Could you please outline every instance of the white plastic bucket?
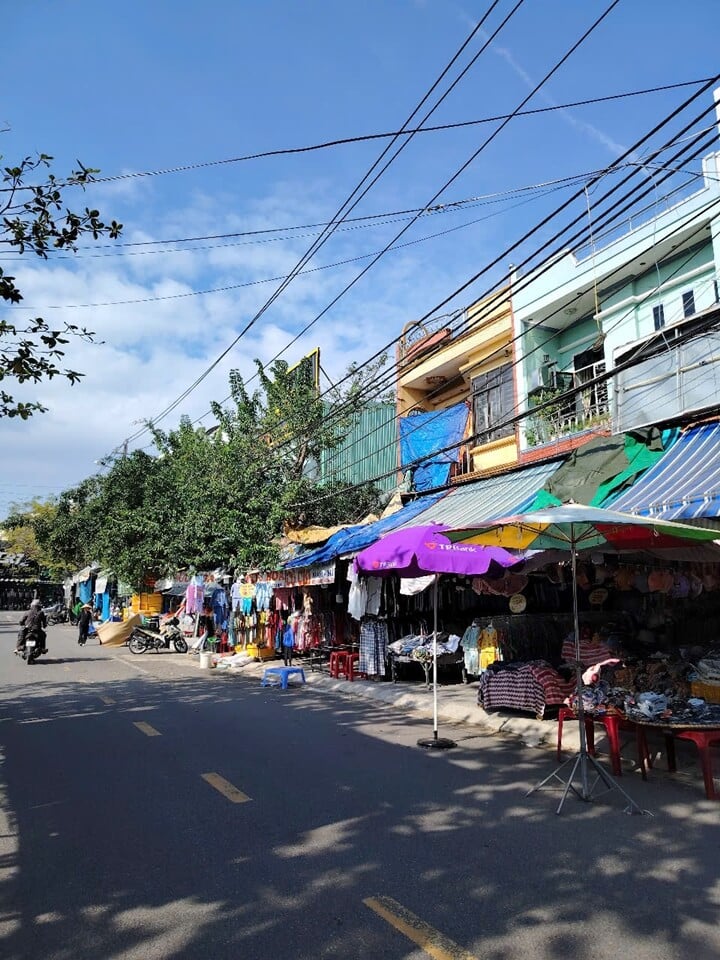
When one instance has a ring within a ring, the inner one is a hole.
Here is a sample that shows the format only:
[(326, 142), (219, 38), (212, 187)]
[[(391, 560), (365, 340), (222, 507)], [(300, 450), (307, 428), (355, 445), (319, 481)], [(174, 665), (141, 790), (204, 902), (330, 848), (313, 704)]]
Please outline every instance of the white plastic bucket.
[(200, 652), (200, 668), (205, 669), (210, 669), (214, 666), (213, 661), (213, 656), (211, 652)]

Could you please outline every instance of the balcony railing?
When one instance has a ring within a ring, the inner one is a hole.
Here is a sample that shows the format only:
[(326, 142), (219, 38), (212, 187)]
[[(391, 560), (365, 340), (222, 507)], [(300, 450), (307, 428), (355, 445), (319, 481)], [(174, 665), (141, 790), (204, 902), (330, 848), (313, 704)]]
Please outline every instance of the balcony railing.
[(401, 363), (410, 355), (421, 356), (424, 351), (423, 341), (428, 340), (428, 347), (437, 344), (437, 335), (447, 331), (448, 339), (452, 340), (466, 332), (469, 328), (467, 310), (462, 310), (452, 314), (445, 314), (430, 319), (420, 324), (409, 324), (403, 333), (399, 342), (399, 358)]
[[(526, 446), (531, 447), (546, 443), (599, 426), (607, 426), (612, 422), (607, 381), (596, 383), (591, 382), (605, 372), (605, 362), (601, 361), (574, 372), (571, 390), (577, 390), (571, 397), (552, 402), (555, 396), (561, 398), (563, 391), (541, 390), (532, 398), (537, 405), (548, 403), (541, 412), (529, 415), (525, 422), (525, 432)], [(583, 389), (583, 384), (590, 381), (589, 385)]]

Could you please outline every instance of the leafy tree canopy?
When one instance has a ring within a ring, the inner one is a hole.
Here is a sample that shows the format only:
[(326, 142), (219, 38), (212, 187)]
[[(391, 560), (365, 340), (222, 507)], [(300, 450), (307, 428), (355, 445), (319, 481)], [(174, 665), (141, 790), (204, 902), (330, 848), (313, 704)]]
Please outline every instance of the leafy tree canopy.
[(382, 493), (370, 484), (358, 486), (334, 480), (323, 485), (317, 478), (321, 451), (337, 447), (362, 404), (363, 391), (357, 389), (357, 374), (331, 404), (320, 396), (311, 378), (279, 361), (267, 370), (257, 361), (259, 387), (251, 393), (237, 372), (230, 377), (231, 401), (227, 406), (213, 405), (218, 426), (209, 432), (184, 418), (176, 429), (164, 432), (151, 426), (156, 455), (138, 451), (106, 462), (107, 472), (91, 477), (57, 497), (51, 522), (30, 521), (41, 549), (69, 571), (96, 559), (122, 579), (138, 586), (148, 573), (160, 575), (187, 568), (211, 570), (218, 566), (271, 569), (278, 563), (277, 539), (285, 526), (326, 525), (357, 521), (377, 507)]
[[(98, 171), (80, 165), (61, 181), (52, 173), (47, 173), (44, 183), (30, 184), (26, 180), (49, 169), (53, 158), (45, 154), (26, 158), (16, 165), (2, 168), (0, 195), (0, 244), (17, 252), (19, 261), (24, 253), (46, 258), (50, 249), (76, 250), (77, 240), (88, 235), (96, 240), (102, 236), (118, 238), (123, 225), (113, 220), (108, 225), (102, 221), (98, 210), (87, 207), (79, 214), (63, 207), (65, 191), (70, 188), (85, 187)], [(18, 325), (7, 319), (0, 320), (0, 417), (19, 417), (24, 419), (47, 410), (39, 401), (22, 402), (8, 392), (12, 383), (39, 382), (61, 376), (74, 385), (81, 377), (82, 373), (62, 366), (65, 347), (72, 336), (92, 342), (93, 332), (73, 324), (50, 325), (39, 316)], [(0, 300), (12, 305), (20, 303), (23, 298), (15, 277), (0, 269)]]

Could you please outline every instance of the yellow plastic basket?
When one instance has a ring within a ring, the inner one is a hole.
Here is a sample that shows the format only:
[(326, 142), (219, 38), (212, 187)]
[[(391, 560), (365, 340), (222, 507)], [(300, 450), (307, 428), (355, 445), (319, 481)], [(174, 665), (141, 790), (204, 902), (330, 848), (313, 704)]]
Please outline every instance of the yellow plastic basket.
[(690, 686), (691, 692), (693, 697), (701, 698), (713, 703), (720, 703), (720, 683), (716, 683), (697, 681), (691, 681)]

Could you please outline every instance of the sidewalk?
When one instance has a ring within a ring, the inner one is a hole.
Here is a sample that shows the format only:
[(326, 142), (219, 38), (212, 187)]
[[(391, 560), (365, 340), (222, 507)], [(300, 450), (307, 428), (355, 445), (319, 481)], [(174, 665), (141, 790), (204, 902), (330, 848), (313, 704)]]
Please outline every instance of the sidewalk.
[[(477, 703), (478, 685), (476, 681), (468, 684), (459, 683), (438, 685), (438, 726), (445, 724), (471, 724), (491, 733), (514, 736), (528, 746), (556, 748), (557, 738), (557, 723), (553, 720), (539, 720), (528, 715), (499, 712), (486, 713)], [(346, 697), (372, 700), (433, 721), (433, 688), (421, 682), (397, 682), (335, 679), (319, 669), (313, 670), (299, 660), (295, 665), (303, 668), (307, 684), (312, 689)], [(280, 659), (264, 663), (252, 662), (239, 668), (203, 670), (218, 676), (252, 676), (261, 679), (266, 667), (282, 665)], [(579, 736), (577, 724), (567, 723), (563, 731), (563, 750), (571, 752), (579, 748)], [(602, 750), (602, 738), (598, 729), (598, 744)]]

